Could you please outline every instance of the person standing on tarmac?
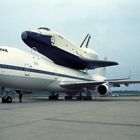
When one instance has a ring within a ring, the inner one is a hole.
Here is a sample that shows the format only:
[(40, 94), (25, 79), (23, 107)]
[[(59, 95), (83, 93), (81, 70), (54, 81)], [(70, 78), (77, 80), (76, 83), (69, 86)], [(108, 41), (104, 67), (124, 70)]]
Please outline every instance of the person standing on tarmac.
[(19, 94), (19, 102), (22, 103), (22, 96), (23, 96), (20, 92)]

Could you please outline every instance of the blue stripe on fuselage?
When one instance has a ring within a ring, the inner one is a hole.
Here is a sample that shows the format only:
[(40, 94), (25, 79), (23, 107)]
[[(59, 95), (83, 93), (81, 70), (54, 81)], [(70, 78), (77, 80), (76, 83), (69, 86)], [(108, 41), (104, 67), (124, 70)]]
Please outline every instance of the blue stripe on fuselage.
[(88, 81), (92, 81), (94, 80), (83, 78), (77, 77), (69, 75), (63, 74), (52, 72), (41, 70), (35, 69), (24, 67), (10, 65), (0, 64), (0, 68), (12, 70), (22, 71), (26, 71), (30, 72), (43, 74), (48, 75), (61, 77), (73, 79), (80, 80)]

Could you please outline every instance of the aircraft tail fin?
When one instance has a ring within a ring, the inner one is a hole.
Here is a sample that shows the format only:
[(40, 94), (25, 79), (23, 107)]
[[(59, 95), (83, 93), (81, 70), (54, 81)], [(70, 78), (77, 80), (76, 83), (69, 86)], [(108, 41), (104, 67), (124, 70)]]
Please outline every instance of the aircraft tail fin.
[(96, 75), (100, 75), (101, 76), (106, 77), (106, 67), (102, 67), (104, 68), (98, 68)]
[[(96, 74), (101, 76), (106, 77), (106, 67), (101, 67), (103, 68), (98, 68), (97, 73)], [(106, 56), (104, 59), (105, 60), (107, 60)]]
[(87, 34), (87, 35), (84, 39), (80, 46), (82, 48), (83, 47), (88, 48), (88, 47), (90, 40), (91, 37), (90, 34)]

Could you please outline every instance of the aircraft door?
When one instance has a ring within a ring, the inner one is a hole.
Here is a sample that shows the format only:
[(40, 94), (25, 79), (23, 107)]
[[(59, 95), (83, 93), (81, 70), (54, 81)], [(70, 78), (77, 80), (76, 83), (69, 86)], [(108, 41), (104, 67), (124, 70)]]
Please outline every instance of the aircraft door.
[(29, 64), (25, 64), (25, 76), (30, 76), (30, 65)]
[(36, 66), (40, 65), (39, 64), (39, 57), (37, 49), (34, 47), (32, 48), (33, 58), (33, 64)]

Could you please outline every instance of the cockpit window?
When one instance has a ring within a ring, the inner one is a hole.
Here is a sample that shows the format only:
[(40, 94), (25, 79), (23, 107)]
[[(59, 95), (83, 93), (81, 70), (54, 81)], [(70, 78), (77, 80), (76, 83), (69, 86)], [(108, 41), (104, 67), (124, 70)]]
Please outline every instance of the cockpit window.
[(48, 28), (44, 27), (41, 27), (37, 29), (42, 29), (48, 31), (52, 31)]

